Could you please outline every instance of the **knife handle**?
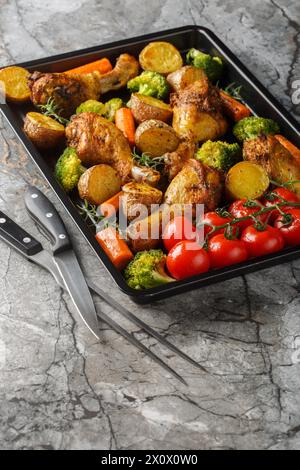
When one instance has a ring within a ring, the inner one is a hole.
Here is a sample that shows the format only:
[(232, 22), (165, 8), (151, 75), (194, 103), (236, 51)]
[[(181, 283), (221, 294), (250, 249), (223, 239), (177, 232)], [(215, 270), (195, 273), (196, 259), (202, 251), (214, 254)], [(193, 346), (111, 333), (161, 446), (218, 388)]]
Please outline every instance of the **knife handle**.
[(44, 194), (35, 187), (31, 186), (28, 186), (25, 196), (25, 205), (28, 212), (31, 217), (51, 241), (53, 254), (55, 255), (71, 248), (71, 243), (67, 231), (61, 218), (54, 206)]
[(20, 252), (27, 257), (32, 256), (39, 252), (43, 249), (41, 244), (12, 220), (5, 214), (0, 211), (0, 238), (7, 242)]

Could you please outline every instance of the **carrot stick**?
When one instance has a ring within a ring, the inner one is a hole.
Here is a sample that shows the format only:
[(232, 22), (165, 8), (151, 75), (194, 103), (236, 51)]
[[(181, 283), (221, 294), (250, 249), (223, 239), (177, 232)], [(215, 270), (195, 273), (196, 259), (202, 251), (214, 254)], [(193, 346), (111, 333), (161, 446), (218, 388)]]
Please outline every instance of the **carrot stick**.
[(133, 258), (133, 255), (126, 243), (120, 236), (119, 232), (113, 227), (111, 226), (97, 233), (96, 238), (98, 242), (102, 248), (108, 256), (118, 270), (122, 271)]
[(300, 165), (300, 149), (298, 148), (282, 135), (275, 135), (275, 137), (291, 154), (299, 163)]
[(106, 217), (110, 217), (115, 214), (119, 209), (120, 202), (120, 198), (123, 194), (123, 191), (121, 191), (100, 205), (100, 211), (102, 215)]
[(242, 119), (251, 115), (251, 110), (246, 106), (229, 95), (222, 90), (220, 90), (220, 93), (225, 110), (225, 111), (230, 118), (231, 118), (236, 122), (240, 121)]
[(98, 60), (69, 70), (64, 72), (64, 73), (69, 74), (85, 74), (90, 73), (96, 71), (100, 72), (101, 74), (105, 74), (111, 71), (112, 70), (112, 66), (110, 62), (107, 58), (103, 58)]
[(135, 142), (135, 124), (133, 115), (130, 109), (128, 108), (120, 108), (120, 109), (116, 111), (115, 118), (115, 123), (118, 129), (120, 129), (128, 140), (131, 146), (134, 146)]

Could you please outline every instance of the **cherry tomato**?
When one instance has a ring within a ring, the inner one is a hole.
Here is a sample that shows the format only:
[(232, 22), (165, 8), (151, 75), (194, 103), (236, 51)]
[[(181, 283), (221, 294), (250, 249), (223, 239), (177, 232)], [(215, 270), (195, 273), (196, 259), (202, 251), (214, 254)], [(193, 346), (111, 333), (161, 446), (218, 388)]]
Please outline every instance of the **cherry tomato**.
[[(203, 223), (212, 225), (217, 226), (223, 225), (231, 221), (233, 219), (230, 217), (224, 217), (220, 216), (217, 212), (208, 212), (204, 214), (202, 219), (201, 220), (201, 224)], [(212, 228), (205, 224), (204, 229), (204, 235), (206, 235), (212, 231)], [(224, 233), (225, 229), (225, 228), (216, 231), (214, 234), (215, 235), (219, 234)]]
[[(264, 198), (264, 206), (269, 207), (275, 204), (282, 203), (282, 199), (284, 199), (284, 201), (291, 202), (300, 202), (298, 197), (296, 194), (289, 190), (283, 187), (275, 188), (272, 192), (278, 195), (278, 197), (275, 197), (273, 201), (268, 200)], [(269, 221), (271, 223), (280, 215), (279, 211), (275, 209), (275, 210), (272, 211), (268, 213)], [(288, 211), (294, 207), (292, 207), (287, 205), (286, 207), (281, 206), (281, 208), (284, 212)]]
[(279, 229), (283, 237), (286, 244), (290, 246), (300, 245), (300, 209), (292, 209), (287, 212), (292, 216), (292, 222), (288, 225), (284, 224), (283, 216), (280, 215), (275, 221), (274, 226)]
[(252, 257), (257, 257), (265, 255), (279, 251), (284, 248), (284, 240), (280, 230), (269, 225), (267, 225), (264, 231), (259, 230), (254, 226), (250, 226), (245, 229), (242, 234), (241, 239), (245, 244), (249, 254)]
[[(251, 215), (259, 211), (260, 210), (260, 206), (258, 201), (256, 200), (254, 201), (258, 204), (257, 207), (248, 207), (244, 205), (247, 201), (248, 200), (244, 199), (242, 200), (238, 200), (232, 203), (230, 207), (229, 206), (229, 211), (232, 215), (235, 218), (246, 217)], [(250, 219), (236, 223), (238, 224), (235, 224), (239, 227), (240, 231), (242, 231), (249, 226), (254, 224), (254, 220), (250, 218)], [(267, 219), (267, 214), (263, 214), (259, 216), (258, 215), (257, 219), (262, 222), (265, 222)]]
[(166, 226), (162, 237), (164, 245), (167, 251), (169, 251), (179, 242), (185, 240), (196, 240), (197, 232), (196, 228), (188, 218), (181, 216), (177, 216), (169, 222)]
[(210, 267), (210, 260), (207, 252), (197, 242), (184, 240), (178, 243), (172, 248), (167, 257), (166, 264), (169, 272), (171, 276), (178, 280), (182, 279), (207, 272)]
[(211, 238), (208, 245), (209, 249), (208, 251), (211, 263), (211, 267), (216, 268), (221, 268), (227, 266), (245, 261), (248, 257), (248, 253), (245, 244), (241, 241), (237, 239), (227, 239), (222, 233)]

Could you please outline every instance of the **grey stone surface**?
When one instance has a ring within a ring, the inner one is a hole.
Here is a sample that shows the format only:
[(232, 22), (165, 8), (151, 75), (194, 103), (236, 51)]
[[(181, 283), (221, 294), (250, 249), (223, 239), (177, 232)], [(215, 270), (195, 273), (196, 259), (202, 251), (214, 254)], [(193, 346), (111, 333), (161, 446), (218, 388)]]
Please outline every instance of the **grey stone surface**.
[[(156, 365), (102, 324), (102, 341), (98, 343), (77, 318), (70, 300), (56, 285), (50, 275), (25, 261), (1, 242), (0, 244), (0, 447), (6, 449), (300, 449), (300, 335), (299, 296), (300, 262), (296, 261), (189, 293), (142, 308), (134, 304), (119, 292), (66, 214), (62, 213), (88, 277), (94, 280), (207, 368), (210, 374), (200, 373), (169, 353), (169, 363), (183, 375), (190, 386), (186, 388), (167, 375)], [(297, 0), (191, 1), (153, 0), (149, 3), (132, 0), (56, 0), (48, 1), (18, 0), (0, 0), (0, 43), (1, 65), (37, 58), (175, 26), (196, 23), (211, 27), (283, 104), (298, 117), (300, 113), (299, 107), (292, 107), (290, 95), (293, 80), (300, 78), (299, 38), (300, 4)], [(6, 124), (2, 121), (0, 132), (0, 207), (35, 235), (40, 236), (26, 216), (22, 199), (26, 183), (36, 183), (62, 212), (58, 202)], [(155, 343), (137, 332), (137, 336), (154, 349), (163, 352)]]

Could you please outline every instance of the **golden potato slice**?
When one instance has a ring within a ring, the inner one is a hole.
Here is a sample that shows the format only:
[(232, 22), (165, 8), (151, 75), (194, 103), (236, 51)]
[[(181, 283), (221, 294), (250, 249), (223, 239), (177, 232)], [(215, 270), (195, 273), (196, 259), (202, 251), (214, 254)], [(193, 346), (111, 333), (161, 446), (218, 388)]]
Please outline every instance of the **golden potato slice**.
[(191, 66), (184, 66), (172, 73), (167, 76), (167, 80), (173, 91), (179, 92), (196, 81), (201, 80), (207, 78), (205, 73), (202, 69)]
[(229, 198), (234, 200), (241, 199), (253, 199), (260, 198), (268, 188), (270, 183), (267, 173), (262, 166), (255, 163), (243, 161), (245, 162), (239, 162), (230, 169), (227, 175), (225, 183), (226, 193)]
[(3, 85), (5, 96), (7, 100), (12, 101), (18, 103), (27, 102), (30, 98), (30, 90), (27, 81), (30, 74), (27, 70), (21, 67), (15, 66), (10, 66), (0, 70), (0, 91)]
[(147, 184), (134, 182), (130, 182), (122, 187), (123, 194), (121, 200), (121, 206), (122, 210), (128, 221), (132, 221), (136, 218), (141, 216), (141, 210), (149, 212), (151, 208), (151, 205), (160, 204), (162, 200), (163, 194), (161, 191)]
[(135, 139), (136, 145), (140, 151), (147, 154), (152, 157), (157, 157), (162, 155), (168, 152), (172, 152), (177, 149), (180, 142), (180, 140), (173, 128), (165, 123), (161, 121), (152, 119), (145, 121), (139, 125), (136, 131), (135, 135)]
[(115, 170), (111, 166), (104, 164), (99, 164), (90, 168), (79, 178), (78, 189), (80, 197), (87, 200), (91, 204), (99, 205), (107, 200), (120, 191), (121, 187), (121, 180)]
[(26, 114), (24, 125), (24, 132), (35, 145), (40, 149), (47, 149), (55, 147), (59, 145), (63, 141), (65, 134), (65, 130), (64, 126), (53, 119), (40, 113), (36, 112), (30, 112)]
[(141, 52), (139, 58), (140, 64), (143, 69), (160, 73), (166, 75), (177, 70), (183, 65), (183, 61), (179, 51), (170, 43), (166, 42), (150, 42)]
[(153, 97), (143, 95), (138, 93), (133, 93), (128, 104), (134, 116), (135, 120), (139, 123), (143, 122), (150, 119), (154, 119), (166, 122), (170, 121), (173, 113), (171, 107), (167, 104), (160, 100)]

